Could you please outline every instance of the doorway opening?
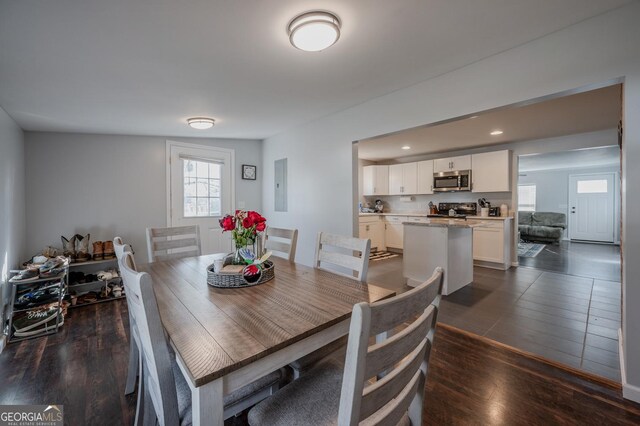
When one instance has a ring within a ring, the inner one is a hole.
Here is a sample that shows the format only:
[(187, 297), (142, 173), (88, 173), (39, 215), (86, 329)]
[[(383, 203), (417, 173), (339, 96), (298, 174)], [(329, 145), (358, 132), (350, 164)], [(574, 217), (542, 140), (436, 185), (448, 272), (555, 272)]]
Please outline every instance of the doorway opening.
[[(617, 133), (621, 115), (621, 83), (475, 114), (457, 119), (356, 142), (358, 189), (355, 197), (359, 237), (372, 239), (372, 245), (398, 256), (386, 259), (383, 255), (369, 264), (369, 280), (400, 292), (409, 290), (402, 238), (408, 227), (403, 223), (435, 220), (427, 216), (431, 212), (442, 214), (452, 209), (457, 214), (468, 213), (467, 221), (486, 222), (473, 231), (473, 281), (442, 299), (439, 321), (577, 369), (619, 382), (618, 331), (621, 322), (620, 225), (620, 149)], [(460, 171), (456, 164), (469, 165), (471, 186), (454, 192), (433, 191), (434, 175), (444, 166), (444, 173)], [(567, 167), (568, 157), (560, 160), (565, 168), (560, 179), (550, 166), (550, 155), (582, 155), (582, 166), (588, 166), (587, 157), (602, 157), (607, 151), (610, 156), (609, 168)], [(527, 180), (522, 174), (533, 175), (533, 169), (523, 169), (528, 161), (537, 161), (540, 174), (550, 181), (550, 187)], [(562, 192), (562, 199), (552, 199), (552, 208), (546, 205), (550, 188)], [(574, 209), (577, 221), (567, 217)], [(575, 188), (570, 200), (569, 187)], [(587, 209), (586, 217), (577, 213)]]

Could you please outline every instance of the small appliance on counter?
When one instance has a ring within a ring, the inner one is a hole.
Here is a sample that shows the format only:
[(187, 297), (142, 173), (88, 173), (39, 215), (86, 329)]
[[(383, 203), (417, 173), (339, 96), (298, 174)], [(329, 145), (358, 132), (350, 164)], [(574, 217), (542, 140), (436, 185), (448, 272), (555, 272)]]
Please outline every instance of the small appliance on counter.
[(375, 200), (375, 204), (374, 209), (376, 213), (383, 213), (384, 208), (383, 201), (379, 199), (377, 200)]
[(375, 209), (370, 207), (372, 206), (368, 202), (363, 205), (361, 202), (359, 206), (360, 208), (360, 213), (375, 213)]
[(489, 209), (488, 216), (493, 217), (499, 217), (500, 215), (500, 207), (490, 207)]

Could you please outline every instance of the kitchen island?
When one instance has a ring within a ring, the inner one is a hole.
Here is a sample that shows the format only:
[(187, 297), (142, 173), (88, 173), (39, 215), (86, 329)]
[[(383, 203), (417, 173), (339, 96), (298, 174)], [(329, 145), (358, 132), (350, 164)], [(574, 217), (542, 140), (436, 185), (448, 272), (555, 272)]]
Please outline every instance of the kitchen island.
[(403, 274), (408, 286), (416, 286), (427, 280), (432, 274), (434, 269), (439, 266), (444, 268), (443, 294), (448, 295), (469, 284), (473, 281), (473, 228), (485, 226), (481, 223), (475, 223), (458, 219), (431, 219), (428, 223), (404, 222)]

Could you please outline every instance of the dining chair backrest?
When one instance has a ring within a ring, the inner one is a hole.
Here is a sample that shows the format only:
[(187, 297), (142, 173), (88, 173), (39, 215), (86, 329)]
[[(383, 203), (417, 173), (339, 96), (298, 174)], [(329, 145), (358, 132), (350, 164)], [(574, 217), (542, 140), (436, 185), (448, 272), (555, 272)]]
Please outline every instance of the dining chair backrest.
[(370, 252), (371, 240), (319, 232), (317, 238), (315, 254), (314, 267), (327, 270), (362, 282), (366, 282)]
[(137, 272), (130, 267), (133, 255), (129, 252), (125, 252), (119, 264), (123, 280), (127, 289), (127, 297), (134, 314), (142, 348), (140, 349), (143, 359), (145, 383), (160, 425), (179, 425), (179, 414), (175, 381), (172, 370), (172, 361), (165, 336), (153, 287), (152, 280), (149, 274)]
[[(369, 304), (365, 302), (354, 305), (350, 326), (338, 418), (338, 424), (355, 425), (366, 420), (367, 424), (397, 424), (407, 411), (412, 425), (422, 425), (422, 409), (429, 356), (432, 346), (443, 281), (443, 270), (437, 267), (432, 276), (424, 283), (411, 290), (393, 298)], [(390, 331), (396, 327), (409, 324), (399, 332), (379, 343), (369, 346), (370, 337)], [(368, 381), (376, 377), (377, 381), (372, 383)]]
[(289, 229), (269, 227), (266, 230), (265, 249), (273, 251), (275, 255), (283, 257), (293, 263), (295, 259), (298, 231), (297, 229)]
[[(113, 241), (115, 254), (119, 262), (124, 256), (124, 252), (129, 252), (134, 253), (130, 245), (124, 243), (122, 237), (116, 236)], [(132, 269), (137, 270), (133, 256), (130, 259)]]
[(150, 262), (160, 261), (193, 256), (199, 256), (201, 253), (201, 245), (199, 227), (197, 224), (190, 226), (186, 226), (163, 228), (146, 228), (149, 263)]

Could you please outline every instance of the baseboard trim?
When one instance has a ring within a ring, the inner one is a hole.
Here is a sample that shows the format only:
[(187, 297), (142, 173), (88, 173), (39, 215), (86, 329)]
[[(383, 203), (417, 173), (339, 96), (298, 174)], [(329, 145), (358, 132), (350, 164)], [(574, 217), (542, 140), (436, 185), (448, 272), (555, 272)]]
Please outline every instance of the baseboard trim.
[(623, 398), (639, 403), (640, 403), (640, 387), (634, 385), (630, 385), (627, 381), (626, 376), (626, 370), (624, 354), (623, 336), (622, 329), (618, 329), (619, 353), (619, 358), (621, 374), (622, 392)]

